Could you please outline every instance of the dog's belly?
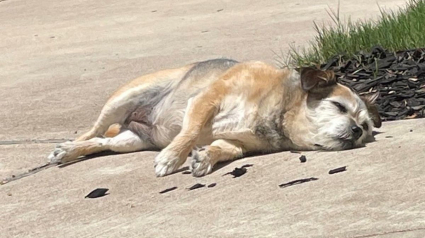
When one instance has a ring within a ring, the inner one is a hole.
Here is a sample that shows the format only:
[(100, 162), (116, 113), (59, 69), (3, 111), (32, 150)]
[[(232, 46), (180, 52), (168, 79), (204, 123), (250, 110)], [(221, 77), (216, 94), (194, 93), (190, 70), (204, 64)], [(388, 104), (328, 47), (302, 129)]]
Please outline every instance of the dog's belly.
[(183, 105), (173, 104), (175, 105), (161, 106), (157, 107), (154, 112), (152, 123), (151, 139), (155, 145), (162, 149), (166, 147), (181, 130), (185, 111), (185, 107)]
[[(255, 131), (259, 120), (258, 110), (258, 106), (248, 102), (239, 96), (228, 96), (223, 102), (218, 113), (206, 127), (201, 132), (196, 146), (202, 146), (211, 144), (215, 140), (221, 139), (241, 141), (245, 147), (251, 150), (256, 150), (260, 148), (267, 148), (271, 145), (267, 140), (263, 140), (259, 138)], [(181, 97), (176, 97), (176, 95), (169, 95), (160, 102), (152, 111), (152, 120), (151, 140), (158, 148), (165, 148), (174, 138), (181, 131), (188, 101)], [(269, 125), (263, 125), (264, 128)]]
[[(244, 138), (249, 138), (250, 135), (253, 135), (252, 131), (249, 127), (250, 123), (248, 122), (249, 118), (243, 110), (243, 104), (235, 103), (233, 106), (224, 108), (224, 110), (220, 111), (214, 118), (201, 132), (196, 146), (202, 146), (211, 144), (215, 140), (219, 139), (240, 140)], [(153, 110), (153, 114), (157, 114), (152, 122), (151, 139), (159, 148), (165, 148), (181, 130), (186, 109), (187, 103), (179, 102), (170, 98), (166, 98), (163, 103)]]
[(132, 110), (126, 118), (127, 125), (131, 121), (135, 121), (150, 127), (151, 130), (146, 131), (149, 135), (150, 141), (159, 148), (165, 148), (181, 130), (185, 112), (189, 98), (194, 97), (204, 89), (206, 88), (223, 73), (238, 62), (227, 59), (215, 59), (197, 63), (181, 78), (168, 84), (164, 82), (165, 87), (153, 87), (139, 95), (134, 99), (139, 103)]
[[(182, 129), (184, 115), (186, 110), (187, 109), (183, 106), (172, 105), (172, 106), (160, 109), (159, 114), (153, 122), (152, 124), (151, 139), (159, 148), (165, 148)], [(233, 139), (237, 137), (238, 132), (243, 131), (248, 131), (248, 128), (244, 128), (245, 122), (243, 113), (237, 114), (232, 112), (230, 113), (226, 111), (218, 114), (210, 124), (201, 131), (197, 146), (202, 146), (210, 144), (217, 139)]]

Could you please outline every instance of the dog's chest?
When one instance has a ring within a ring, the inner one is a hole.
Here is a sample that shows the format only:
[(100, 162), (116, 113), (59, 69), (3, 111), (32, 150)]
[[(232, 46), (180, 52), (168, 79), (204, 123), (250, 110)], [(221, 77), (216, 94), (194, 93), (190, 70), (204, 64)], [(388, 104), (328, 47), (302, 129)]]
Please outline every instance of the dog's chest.
[(222, 107), (218, 114), (214, 117), (212, 127), (215, 132), (234, 130), (240, 128), (244, 123), (246, 115), (245, 114), (244, 107), (242, 104), (238, 105), (236, 104), (232, 104), (234, 105), (227, 105), (226, 107)]
[(284, 133), (282, 122), (281, 118), (277, 116), (264, 116), (266, 117), (259, 118), (256, 122), (255, 126), (253, 128), (253, 132), (257, 138), (269, 144), (271, 148), (276, 149), (280, 149), (287, 144), (288, 140)]
[(215, 138), (219, 138), (243, 141), (243, 142), (252, 144), (253, 147), (263, 147), (265, 146), (270, 149), (280, 149), (287, 139), (283, 133), (282, 124), (282, 114), (281, 110), (256, 103), (246, 101), (242, 98), (234, 97), (232, 98), (228, 98), (222, 105), (219, 112), (214, 118), (212, 126), (213, 134)]
[(252, 115), (257, 115), (257, 109), (251, 105), (250, 106), (242, 96), (228, 96), (221, 104), (218, 112), (215, 116), (212, 122), (212, 127), (213, 133), (218, 133), (222, 132), (239, 130), (245, 128), (250, 128), (252, 123)]

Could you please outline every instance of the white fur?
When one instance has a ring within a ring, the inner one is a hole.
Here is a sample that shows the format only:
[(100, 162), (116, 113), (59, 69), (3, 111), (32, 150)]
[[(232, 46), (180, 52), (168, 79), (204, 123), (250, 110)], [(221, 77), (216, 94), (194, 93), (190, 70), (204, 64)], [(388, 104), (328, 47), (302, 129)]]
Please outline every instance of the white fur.
[[(314, 128), (311, 132), (312, 136), (312, 141), (316, 144), (323, 146), (324, 149), (337, 150), (346, 149), (344, 143), (337, 138), (349, 140), (353, 138), (350, 128), (353, 123), (363, 129), (362, 137), (353, 142), (353, 146), (358, 146), (362, 144), (368, 135), (371, 135), (372, 129), (372, 124), (368, 114), (366, 106), (362, 100), (358, 96), (353, 93), (352, 96), (356, 99), (354, 104), (343, 98), (339, 97), (333, 97), (322, 100), (316, 108), (310, 111), (308, 116), (312, 123)], [(339, 110), (331, 101), (336, 101), (348, 108), (346, 113), (341, 113)], [(369, 128), (365, 131), (362, 127), (362, 123), (367, 123)]]
[(143, 92), (147, 90), (150, 85), (140, 85), (140, 86), (130, 89), (117, 97), (103, 107), (99, 116), (92, 130), (92, 136), (99, 136), (103, 134), (107, 130), (110, 125), (117, 123), (122, 124), (131, 112), (136, 108), (138, 104), (139, 98), (143, 96)]
[(64, 143), (58, 144), (56, 148), (48, 157), (50, 163), (66, 162), (74, 160), (81, 156), (89, 154), (95, 153), (106, 150), (110, 150), (116, 152), (122, 152), (120, 153), (131, 152), (151, 148), (154, 146), (148, 142), (140, 140), (142, 139), (132, 132), (127, 130), (112, 138), (100, 138), (96, 137), (86, 141), (75, 141), (73, 142), (69, 141)]
[(155, 172), (158, 177), (161, 177), (171, 173), (175, 171), (185, 162), (186, 158), (181, 156), (177, 152), (172, 150), (167, 147), (167, 148), (163, 149), (155, 158)]
[(211, 159), (208, 154), (206, 149), (199, 150), (201, 151), (193, 150), (192, 152), (191, 171), (194, 176), (199, 177), (210, 173), (211, 172), (214, 165), (214, 163), (212, 163)]

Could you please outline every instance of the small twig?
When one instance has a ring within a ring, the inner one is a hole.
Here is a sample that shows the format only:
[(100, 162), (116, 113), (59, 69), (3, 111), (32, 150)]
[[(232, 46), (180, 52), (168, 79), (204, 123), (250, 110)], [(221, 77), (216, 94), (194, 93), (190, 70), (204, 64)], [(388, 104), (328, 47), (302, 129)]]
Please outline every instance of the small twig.
[(398, 230), (379, 233), (364, 235), (351, 237), (354, 238), (366, 238), (371, 237), (382, 236), (390, 234), (394, 234), (408, 232), (421, 230), (425, 230), (425, 228), (417, 228), (415, 229)]
[(159, 193), (161, 194), (169, 192), (174, 190), (178, 188), (175, 186), (161, 191)]
[(304, 183), (306, 182), (318, 180), (318, 178), (312, 177), (310, 178), (300, 179), (289, 182), (288, 183), (280, 184), (279, 187), (282, 188), (288, 187), (294, 185)]
[(333, 174), (346, 171), (346, 166), (342, 166), (344, 167), (338, 167), (340, 168), (333, 169), (329, 171), (329, 174)]

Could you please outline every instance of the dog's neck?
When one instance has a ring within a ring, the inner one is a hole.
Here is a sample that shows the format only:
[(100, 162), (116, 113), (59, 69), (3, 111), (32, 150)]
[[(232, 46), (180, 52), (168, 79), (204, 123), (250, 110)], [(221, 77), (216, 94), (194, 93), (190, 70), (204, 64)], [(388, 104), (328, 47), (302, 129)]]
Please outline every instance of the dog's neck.
[[(308, 110), (306, 101), (308, 94), (302, 88), (300, 82), (300, 77), (299, 73), (291, 69), (282, 69), (281, 87), (277, 87), (274, 92), (279, 97), (268, 97), (269, 100), (263, 100), (259, 113), (263, 120), (257, 121), (254, 132), (257, 136), (268, 142), (272, 150), (284, 150), (293, 148), (306, 149), (314, 147), (314, 143), (307, 139), (313, 137), (314, 128), (312, 124), (310, 116), (311, 112)], [(280, 107), (280, 111), (275, 109)], [(278, 99), (278, 101), (272, 100), (273, 99)]]
[(288, 148), (296, 148), (305, 150), (309, 150), (315, 148), (313, 138), (316, 133), (316, 128), (313, 117), (315, 113), (307, 107), (307, 103), (308, 93), (302, 89), (300, 81), (300, 76), (298, 72), (294, 70), (290, 70), (290, 76), (284, 82), (284, 88), (286, 92), (283, 94), (283, 98), (285, 107), (282, 118), (282, 128), (286, 138), (291, 138), (291, 143), (284, 142), (282, 145), (283, 149)]

